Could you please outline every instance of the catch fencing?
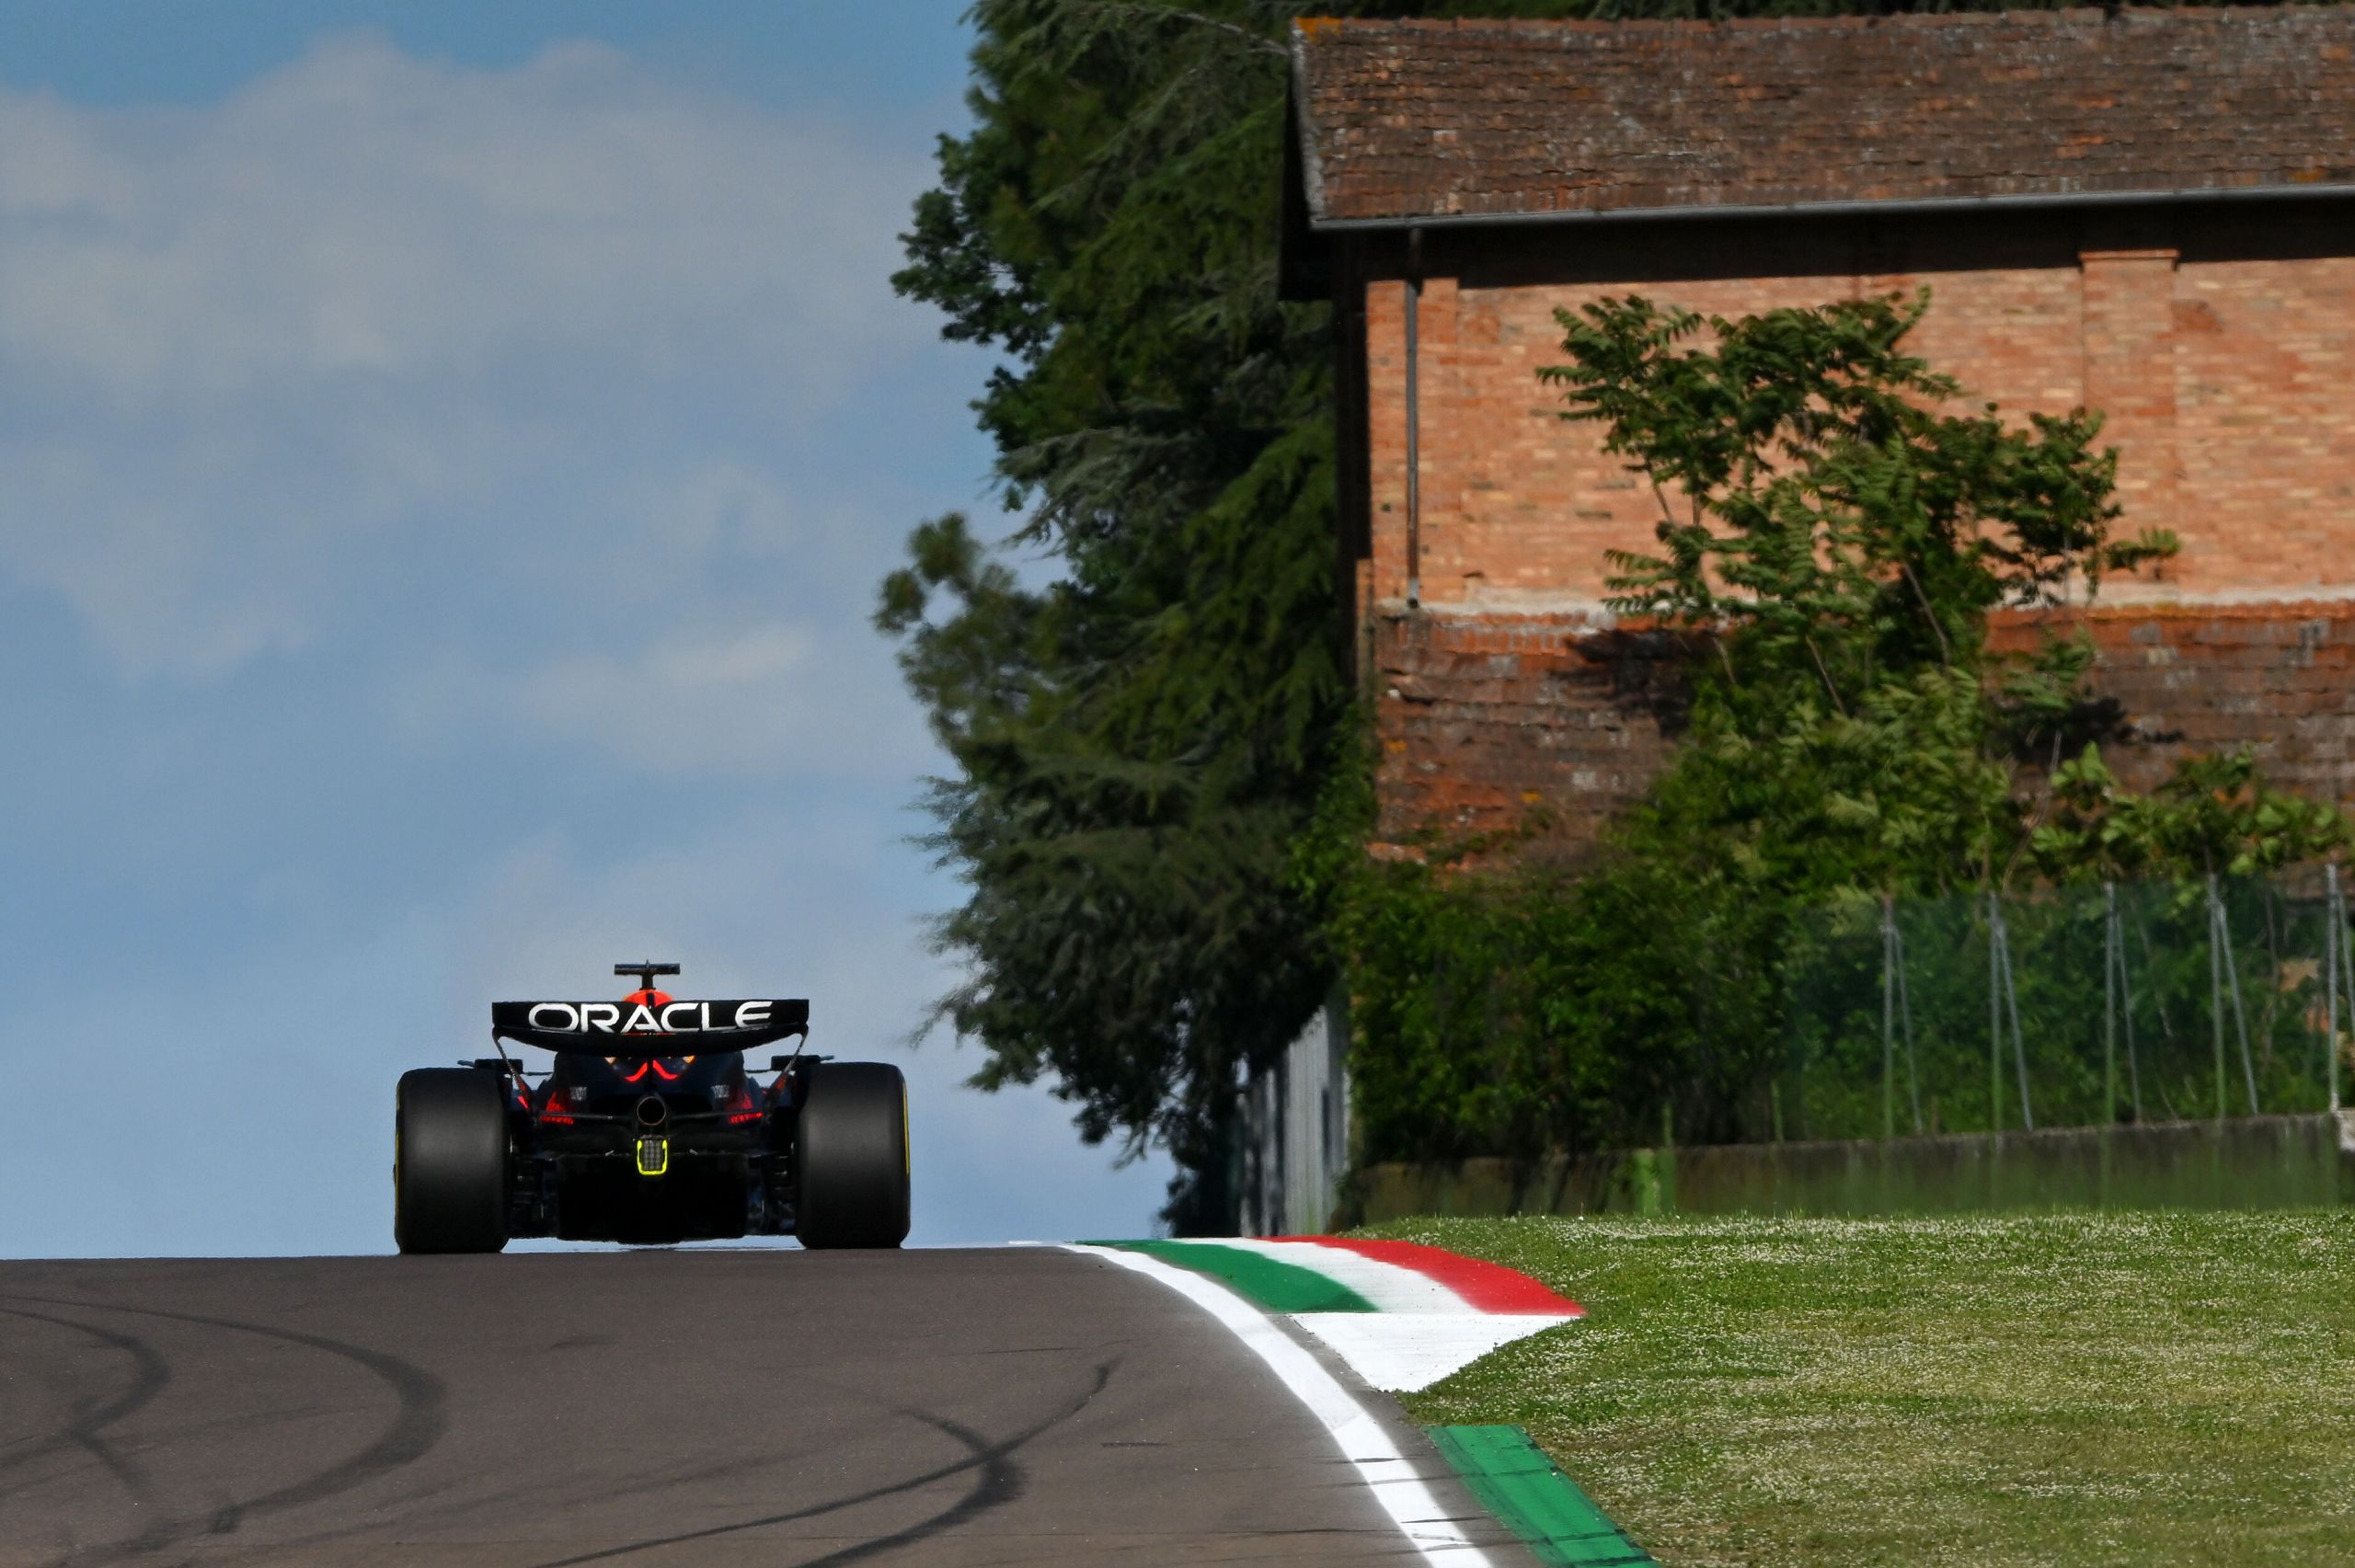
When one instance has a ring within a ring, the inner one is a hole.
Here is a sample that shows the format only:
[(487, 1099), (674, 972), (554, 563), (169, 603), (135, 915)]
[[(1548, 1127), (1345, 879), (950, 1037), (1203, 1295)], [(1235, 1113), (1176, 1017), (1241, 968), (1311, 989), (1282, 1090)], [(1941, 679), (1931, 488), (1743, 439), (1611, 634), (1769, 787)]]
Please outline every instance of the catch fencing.
[(2355, 944), (2350, 945), (2345, 882), (2335, 864), (2253, 878), (2109, 884), (2016, 894), (1863, 900), (1816, 912), (1794, 932), (1784, 974), (1789, 1054), (1750, 1119), (1777, 1140), (1867, 1138), (2200, 1119), (2338, 1110), (2355, 1010)]

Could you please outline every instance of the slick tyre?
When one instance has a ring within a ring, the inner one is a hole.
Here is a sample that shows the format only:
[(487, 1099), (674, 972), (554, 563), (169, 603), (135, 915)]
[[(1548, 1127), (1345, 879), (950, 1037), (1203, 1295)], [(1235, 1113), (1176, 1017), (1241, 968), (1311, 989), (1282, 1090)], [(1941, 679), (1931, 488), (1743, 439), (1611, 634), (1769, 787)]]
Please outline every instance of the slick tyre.
[(396, 1139), (396, 1240), (401, 1253), (497, 1253), (507, 1242), (507, 1116), (505, 1086), (498, 1075), (477, 1069), (414, 1069), (398, 1081)]
[(886, 1064), (825, 1062), (814, 1067), (798, 1119), (799, 1191), (795, 1233), (810, 1248), (890, 1248), (900, 1246), (910, 1228), (910, 1168), (905, 1084), (900, 1070)]

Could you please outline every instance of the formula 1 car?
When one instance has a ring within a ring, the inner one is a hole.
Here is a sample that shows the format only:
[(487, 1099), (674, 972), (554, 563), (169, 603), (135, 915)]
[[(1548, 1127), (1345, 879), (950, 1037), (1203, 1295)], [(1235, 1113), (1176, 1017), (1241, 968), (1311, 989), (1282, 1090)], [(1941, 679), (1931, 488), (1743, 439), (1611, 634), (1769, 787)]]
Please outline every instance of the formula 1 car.
[[(538, 1236), (650, 1243), (765, 1234), (796, 1236), (805, 1247), (897, 1247), (911, 1225), (906, 1085), (897, 1067), (807, 1055), (808, 1001), (799, 1000), (680, 1001), (655, 988), (656, 978), (679, 974), (678, 964), (615, 965), (639, 986), (620, 1001), (502, 1001), (492, 1004), (493, 1058), (406, 1072), (397, 1084), (395, 1238), (402, 1253), (497, 1253), (511, 1238)], [(766, 1087), (747, 1074), (744, 1050), (795, 1038), (793, 1055), (772, 1057)], [(553, 1067), (532, 1070), (509, 1055), (502, 1041), (554, 1052)]]

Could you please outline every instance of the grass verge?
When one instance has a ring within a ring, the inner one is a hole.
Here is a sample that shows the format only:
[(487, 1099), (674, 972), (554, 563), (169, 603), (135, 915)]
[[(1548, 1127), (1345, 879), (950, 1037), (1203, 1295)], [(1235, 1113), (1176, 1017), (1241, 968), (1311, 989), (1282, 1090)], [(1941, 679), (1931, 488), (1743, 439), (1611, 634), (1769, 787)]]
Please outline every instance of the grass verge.
[(1771, 1218), (1441, 1219), (1391, 1222), (1366, 1233), (1432, 1243), (1520, 1268), (1583, 1302), (1591, 1316), (1504, 1348), (1405, 1403), (1424, 1425), (1519, 1423), (1638, 1541), (1669, 1564), (2317, 1562), (2355, 1560), (2355, 1213), (2307, 1211), (2239, 1214), (2080, 1214), (1853, 1220)]

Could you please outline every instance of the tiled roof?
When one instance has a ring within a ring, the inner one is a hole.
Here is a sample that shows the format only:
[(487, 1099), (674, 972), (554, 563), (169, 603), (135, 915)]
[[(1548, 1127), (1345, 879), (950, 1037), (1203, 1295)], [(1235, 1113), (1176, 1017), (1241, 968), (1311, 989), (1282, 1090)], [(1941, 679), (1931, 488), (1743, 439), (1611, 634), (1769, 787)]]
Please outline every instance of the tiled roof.
[(2254, 9), (2027, 12), (1716, 23), (1305, 20), (1292, 33), (1303, 183), (1311, 223), (1711, 208), (2355, 186), (2355, 6)]

